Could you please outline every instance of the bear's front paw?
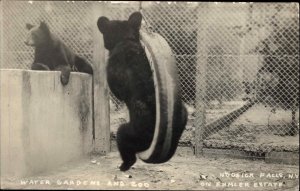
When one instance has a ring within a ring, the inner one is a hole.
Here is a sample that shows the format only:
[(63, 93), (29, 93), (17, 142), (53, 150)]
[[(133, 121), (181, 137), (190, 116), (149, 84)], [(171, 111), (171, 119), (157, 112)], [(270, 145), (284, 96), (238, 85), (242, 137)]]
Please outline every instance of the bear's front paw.
[(63, 85), (67, 85), (69, 81), (69, 76), (62, 74), (61, 75), (61, 82)]

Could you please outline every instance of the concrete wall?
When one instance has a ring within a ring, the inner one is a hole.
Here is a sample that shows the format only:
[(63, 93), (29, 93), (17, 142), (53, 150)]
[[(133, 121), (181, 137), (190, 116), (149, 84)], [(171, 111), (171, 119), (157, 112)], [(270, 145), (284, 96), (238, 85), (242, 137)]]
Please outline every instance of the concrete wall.
[(68, 161), (77, 159), (92, 151), (93, 130), (92, 107), (92, 78), (90, 75), (81, 73), (72, 73), (68, 85), (62, 86), (60, 79), (60, 72), (19, 70), (0, 70), (0, 109), (1, 149), (1, 176), (23, 176), (32, 174), (55, 168)]

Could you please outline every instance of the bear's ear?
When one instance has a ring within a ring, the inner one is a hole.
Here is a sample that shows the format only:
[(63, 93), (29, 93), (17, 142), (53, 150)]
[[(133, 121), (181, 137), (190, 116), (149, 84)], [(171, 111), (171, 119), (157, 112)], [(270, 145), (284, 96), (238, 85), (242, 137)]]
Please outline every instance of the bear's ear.
[(48, 33), (50, 33), (50, 31), (48, 26), (43, 20), (40, 24), (39, 28), (45, 32)]
[(99, 18), (97, 22), (98, 29), (99, 29), (102, 34), (107, 28), (107, 26), (109, 21), (110, 20), (106, 17), (103, 16)]
[(142, 18), (142, 14), (139, 12), (135, 12), (131, 14), (128, 20), (129, 24), (135, 29), (140, 29)]
[(29, 30), (33, 28), (35, 26), (33, 25), (32, 25), (28, 23), (26, 25), (26, 29)]

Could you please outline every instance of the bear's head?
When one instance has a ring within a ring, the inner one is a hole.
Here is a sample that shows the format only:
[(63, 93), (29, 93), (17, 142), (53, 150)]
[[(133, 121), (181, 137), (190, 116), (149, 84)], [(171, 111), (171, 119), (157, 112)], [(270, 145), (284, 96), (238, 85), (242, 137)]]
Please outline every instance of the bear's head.
[(121, 21), (119, 20), (111, 20), (111, 21), (106, 17), (103, 16), (98, 19), (97, 24), (98, 28), (103, 35), (105, 49), (111, 50), (120, 42), (127, 40), (139, 41), (139, 30), (141, 26), (142, 16), (140, 12), (135, 12), (130, 15), (128, 20)]
[(49, 28), (45, 22), (41, 22), (39, 26), (35, 26), (27, 23), (26, 26), (26, 27), (28, 31), (27, 38), (26, 36), (25, 44), (28, 46), (38, 47), (47, 43), (49, 43), (48, 42), (50, 38), (50, 32)]

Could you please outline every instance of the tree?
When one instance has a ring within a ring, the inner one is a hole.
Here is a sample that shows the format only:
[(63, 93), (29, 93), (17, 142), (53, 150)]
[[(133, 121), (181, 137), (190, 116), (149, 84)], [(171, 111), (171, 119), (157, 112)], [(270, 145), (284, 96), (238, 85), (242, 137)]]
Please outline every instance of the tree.
[(256, 49), (260, 54), (264, 55), (262, 67), (259, 70), (257, 74), (256, 85), (256, 96), (257, 100), (271, 106), (291, 110), (292, 112), (292, 126), (287, 135), (295, 135), (297, 128), (295, 115), (299, 104), (299, 19), (293, 18), (290, 24), (282, 26), (278, 26), (274, 21), (274, 31), (265, 39), (261, 43), (261, 47)]

